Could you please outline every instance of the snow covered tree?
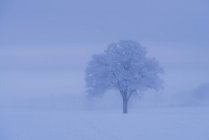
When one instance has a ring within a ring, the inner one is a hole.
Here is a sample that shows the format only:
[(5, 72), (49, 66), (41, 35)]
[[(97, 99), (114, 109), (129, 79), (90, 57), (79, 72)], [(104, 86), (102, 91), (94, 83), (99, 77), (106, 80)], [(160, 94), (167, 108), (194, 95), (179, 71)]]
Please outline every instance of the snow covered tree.
[(88, 94), (94, 96), (98, 96), (103, 95), (106, 91), (111, 89), (115, 89), (119, 91), (121, 95), (123, 103), (123, 113), (128, 113), (128, 102), (130, 98), (133, 94), (140, 93), (145, 90), (150, 88), (157, 89), (161, 87), (162, 81), (158, 74), (163, 74), (163, 69), (159, 65), (157, 61), (153, 58), (147, 58), (146, 53), (146, 49), (139, 44), (138, 42), (130, 40), (124, 40), (117, 43), (113, 43), (109, 45), (107, 49), (101, 54), (93, 55), (92, 59), (89, 63), (86, 70), (86, 86)]

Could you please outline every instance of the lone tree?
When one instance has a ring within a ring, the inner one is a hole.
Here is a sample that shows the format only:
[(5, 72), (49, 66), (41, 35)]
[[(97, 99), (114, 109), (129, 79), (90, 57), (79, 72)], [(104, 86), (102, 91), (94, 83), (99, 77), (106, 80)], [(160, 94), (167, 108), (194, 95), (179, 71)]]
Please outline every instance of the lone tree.
[(103, 95), (107, 90), (111, 89), (115, 89), (119, 91), (121, 95), (123, 103), (123, 113), (128, 113), (128, 102), (130, 98), (133, 94), (138, 93), (150, 88), (153, 89), (157, 89), (161, 87), (162, 81), (158, 75), (163, 73), (163, 69), (159, 65), (157, 61), (153, 58), (146, 58), (146, 49), (139, 44), (138, 42), (130, 40), (126, 40), (110, 44), (108, 48), (101, 54), (93, 55), (92, 59), (89, 63), (86, 70), (86, 84), (88, 95), (97, 96)]

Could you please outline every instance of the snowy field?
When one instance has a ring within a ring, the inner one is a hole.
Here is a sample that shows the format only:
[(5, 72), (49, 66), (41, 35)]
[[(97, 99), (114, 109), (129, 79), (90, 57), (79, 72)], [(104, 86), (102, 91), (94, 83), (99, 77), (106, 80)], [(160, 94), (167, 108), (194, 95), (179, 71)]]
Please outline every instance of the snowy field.
[(209, 140), (209, 107), (175, 107), (171, 108), (143, 108), (130, 110), (128, 115), (121, 114), (120, 110), (107, 110), (77, 111), (42, 111), (20, 110), (1, 110), (0, 121), (0, 140)]

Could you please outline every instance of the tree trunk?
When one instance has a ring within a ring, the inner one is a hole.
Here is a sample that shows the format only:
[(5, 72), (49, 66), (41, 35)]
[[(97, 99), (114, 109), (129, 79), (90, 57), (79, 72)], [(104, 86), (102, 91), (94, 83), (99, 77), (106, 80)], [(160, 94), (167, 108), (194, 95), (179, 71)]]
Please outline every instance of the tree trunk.
[(128, 100), (126, 96), (123, 96), (123, 113), (126, 114), (128, 113)]

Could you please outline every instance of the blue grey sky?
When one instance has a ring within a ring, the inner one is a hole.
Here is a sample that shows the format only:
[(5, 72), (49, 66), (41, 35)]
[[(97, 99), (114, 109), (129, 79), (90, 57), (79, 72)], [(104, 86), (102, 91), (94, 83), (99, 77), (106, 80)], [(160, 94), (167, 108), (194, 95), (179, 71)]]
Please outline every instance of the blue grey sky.
[(26, 0), (0, 0), (0, 63), (1, 67), (0, 72), (0, 99), (7, 99), (21, 97), (45, 96), (52, 94), (75, 94), (84, 95), (84, 70), (92, 54), (102, 52), (109, 43), (123, 39), (131, 39), (139, 41), (143, 46), (147, 47), (149, 56), (156, 57), (165, 68), (165, 74), (164, 78), (165, 82), (163, 94), (168, 94), (179, 93), (191, 90), (202, 84), (209, 82), (209, 78), (208, 74), (209, 68), (209, 58), (208, 54), (209, 50), (209, 0), (203, 0), (129, 0), (107, 0), (103, 1), (95, 0), (36, 0), (32, 1)]
[(78, 43), (85, 43), (106, 42), (127, 38), (141, 40), (179, 42), (193, 42), (197, 43), (202, 42), (207, 42), (209, 35), (209, 0), (177, 0), (173, 1), (169, 0), (107, 0), (103, 1), (93, 0), (38, 0), (34, 1), (22, 0), (1, 0), (0, 29), (1, 46), (5, 46), (28, 45), (32, 44), (41, 45), (46, 44), (53, 45), (51, 44)]

